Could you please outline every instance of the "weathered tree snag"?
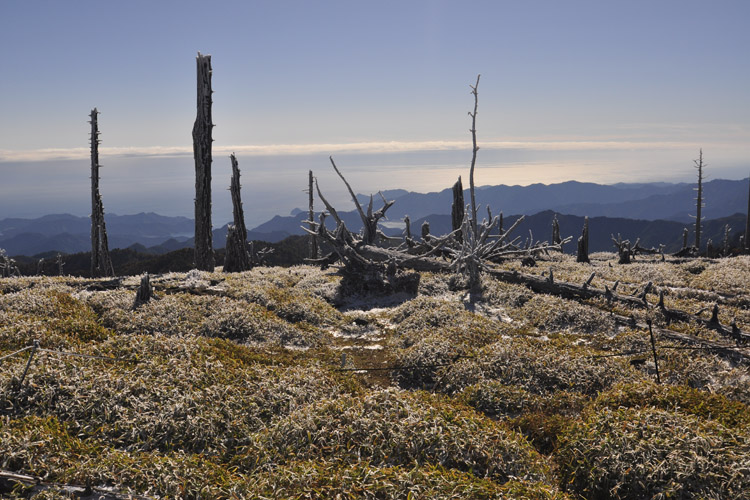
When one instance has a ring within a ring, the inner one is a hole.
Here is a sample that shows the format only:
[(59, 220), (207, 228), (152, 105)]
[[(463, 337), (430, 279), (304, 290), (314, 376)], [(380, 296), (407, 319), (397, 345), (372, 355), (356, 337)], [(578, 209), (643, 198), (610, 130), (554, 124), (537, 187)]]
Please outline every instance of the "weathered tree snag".
[(726, 257), (730, 255), (730, 242), (729, 235), (731, 231), (731, 227), (726, 223), (724, 230), (723, 246), (722, 251), (722, 255)]
[(631, 262), (631, 258), (633, 253), (630, 242), (629, 240), (622, 240), (621, 236), (619, 233), (616, 239), (613, 234), (611, 238), (614, 244), (617, 249), (619, 257), (618, 264), (627, 264)]
[(240, 173), (235, 155), (231, 153), (230, 157), (232, 170), (232, 176), (230, 185), (230, 189), (233, 207), (233, 224), (228, 226), (225, 257), (223, 272), (240, 272), (248, 270), (252, 267), (250, 255), (247, 246), (247, 232), (244, 220), (244, 212), (241, 199), (241, 194)]
[(560, 236), (560, 231), (559, 222), (556, 215), (555, 216), (552, 223), (552, 238), (551, 242), (554, 244), (559, 244), (562, 242), (562, 238)]
[(210, 55), (203, 55), (199, 52), (197, 58), (197, 114), (192, 133), (196, 177), (195, 186), (196, 190), (195, 207), (195, 265), (198, 270), (213, 271), (215, 264), (212, 242), (211, 197), (212, 131), (212, 91), (211, 82), (212, 72)]
[[(452, 231), (455, 231), (460, 230), (464, 218), (465, 210), (462, 181), (460, 175), (457, 180), (452, 189), (453, 197), (453, 201), (451, 209)], [(459, 231), (456, 234), (457, 240), (460, 244), (463, 240), (462, 233)]]
[(588, 253), (589, 243), (589, 221), (588, 217), (585, 217), (584, 222), (582, 233), (578, 240), (577, 255), (577, 262), (582, 263), (589, 263), (590, 261)]
[(744, 238), (744, 249), (746, 253), (750, 253), (750, 177), (748, 183), (749, 187), (748, 200), (748, 207), (746, 219), (746, 224)]
[[(314, 179), (312, 170), (309, 170), (308, 187), (309, 204), (308, 211), (308, 218), (310, 229), (314, 232), (314, 200), (313, 183)], [(309, 234), (309, 259), (315, 259), (319, 258), (319, 248), (317, 238), (314, 234)]]
[(6, 278), (13, 276), (20, 276), (20, 272), (16, 264), (15, 260), (9, 257), (4, 249), (0, 248), (0, 277)]
[(59, 252), (56, 257), (56, 262), (58, 266), (58, 276), (63, 276), (64, 274), (64, 266), (65, 264), (63, 255)]
[(471, 229), (475, 238), (477, 237), (478, 229), (477, 212), (477, 208), (475, 196), (474, 169), (475, 171), (476, 156), (479, 149), (476, 138), (476, 120), (478, 104), (478, 88), (479, 80), (481, 75), (478, 75), (474, 86), (470, 86), (472, 90), (471, 92), (474, 97), (474, 111), (468, 113), (472, 118), (472, 126), (471, 130), (472, 136), (472, 157), (470, 171), (470, 186), (471, 208)]
[(701, 231), (702, 227), (701, 224), (703, 219), (701, 215), (702, 208), (705, 207), (703, 199), (702, 182), (703, 177), (702, 172), (704, 165), (702, 158), (702, 149), (700, 149), (698, 161), (694, 159), (695, 167), (698, 171), (698, 184), (696, 189), (697, 193), (696, 203), (695, 230), (695, 248), (699, 253), (701, 246)]
[(141, 306), (148, 303), (153, 296), (153, 290), (152, 286), (150, 282), (150, 278), (147, 272), (141, 279), (140, 285), (137, 291), (133, 306), (133, 309), (136, 309)]
[(428, 242), (430, 238), (430, 226), (429, 221), (425, 220), (422, 225), (421, 228), (421, 238), (423, 242)]
[(379, 193), (384, 204), (382, 208), (373, 213), (373, 198), (371, 194), (367, 212), (364, 212), (353, 190), (348, 182), (338, 169), (332, 157), (328, 157), (334, 169), (346, 186), (356, 207), (361, 219), (363, 225), (362, 242), (367, 245), (375, 243), (378, 236), (384, 239), (388, 239), (383, 233), (378, 230), (377, 226), (380, 219), (385, 218), (386, 211), (393, 205), (394, 201), (388, 201), (383, 197), (382, 193)]
[(99, 162), (98, 145), (100, 144), (98, 126), (98, 111), (95, 107), (90, 114), (91, 130), (90, 134), (91, 152), (91, 195), (92, 199), (91, 228), (91, 242), (92, 246), (91, 257), (91, 277), (113, 276), (114, 272), (108, 249), (108, 245), (102, 200), (99, 191)]

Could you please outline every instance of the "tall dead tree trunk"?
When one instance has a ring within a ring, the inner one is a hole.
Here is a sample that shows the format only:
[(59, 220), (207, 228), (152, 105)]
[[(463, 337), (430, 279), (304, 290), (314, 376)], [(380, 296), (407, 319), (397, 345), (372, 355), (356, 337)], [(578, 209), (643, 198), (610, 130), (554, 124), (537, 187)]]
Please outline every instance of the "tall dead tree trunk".
[(244, 212), (241, 199), (241, 194), (240, 173), (235, 155), (231, 153), (230, 157), (232, 170), (232, 176), (230, 185), (230, 189), (233, 207), (233, 224), (228, 227), (225, 255), (224, 272), (240, 272), (248, 270), (252, 267), (250, 255), (247, 246), (247, 232), (244, 220)]
[(704, 165), (702, 158), (702, 149), (700, 149), (698, 161), (694, 159), (695, 167), (698, 171), (698, 184), (696, 189), (697, 193), (696, 203), (695, 242), (696, 251), (700, 251), (701, 245), (701, 231), (702, 227), (701, 224), (703, 219), (701, 214), (704, 207), (702, 184), (703, 177), (702, 172)]
[(100, 143), (98, 127), (98, 111), (95, 107), (90, 114), (91, 130), (90, 134), (91, 152), (91, 196), (92, 202), (91, 225), (91, 242), (92, 246), (91, 257), (91, 277), (113, 276), (114, 272), (108, 249), (108, 245), (102, 200), (99, 190), (99, 160), (98, 147)]
[(582, 233), (578, 240), (577, 255), (577, 262), (584, 263), (590, 263), (588, 252), (589, 254), (589, 221), (588, 217), (585, 217), (584, 222)]
[(456, 238), (458, 242), (463, 242), (463, 238), (460, 229), (463, 222), (465, 212), (465, 208), (462, 183), (461, 177), (459, 176), (457, 181), (452, 188), (453, 197), (453, 201), (451, 209), (452, 231), (456, 231)]
[(474, 111), (468, 113), (472, 118), (472, 126), (471, 130), (472, 136), (472, 157), (470, 171), (470, 187), (471, 209), (471, 228), (473, 232), (473, 237), (477, 239), (478, 235), (477, 206), (475, 196), (475, 192), (474, 173), (477, 153), (479, 149), (477, 145), (476, 130), (476, 119), (478, 107), (478, 86), (481, 75), (478, 75), (474, 86), (470, 86), (472, 90), (471, 92), (474, 97)]
[(746, 222), (744, 240), (744, 246), (745, 252), (750, 253), (750, 177), (749, 180), (748, 209), (747, 211)]
[(203, 55), (199, 52), (197, 58), (197, 114), (192, 133), (193, 141), (196, 181), (195, 214), (195, 265), (198, 270), (213, 271), (215, 264), (212, 243), (211, 198), (212, 132), (212, 91), (211, 82), (212, 72), (210, 55)]
[[(314, 179), (312, 170), (309, 170), (308, 189), (309, 202), (308, 215), (309, 226), (312, 231), (314, 231), (315, 225), (314, 220), (314, 198), (313, 183)], [(316, 234), (309, 234), (309, 259), (317, 259), (319, 256), (319, 248)]]

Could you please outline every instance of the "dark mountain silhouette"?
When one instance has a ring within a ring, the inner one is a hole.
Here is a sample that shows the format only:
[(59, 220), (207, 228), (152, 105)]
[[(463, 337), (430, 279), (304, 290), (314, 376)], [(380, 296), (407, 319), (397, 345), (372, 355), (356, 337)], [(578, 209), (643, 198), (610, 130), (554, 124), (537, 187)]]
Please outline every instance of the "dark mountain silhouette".
[[(529, 218), (519, 230), (524, 232), (524, 239), (530, 228), (536, 239), (545, 240), (549, 238), (543, 224), (551, 223), (541, 213), (557, 213), (564, 233), (578, 236), (584, 215), (591, 217), (593, 239), (595, 219), (606, 218), (597, 234), (603, 234), (601, 243), (591, 243), (591, 251), (610, 250), (609, 234), (618, 232), (630, 240), (641, 237), (643, 245), (648, 246), (663, 243), (670, 246), (682, 238), (682, 228), (693, 223), (689, 217), (695, 210), (693, 184), (650, 183), (603, 185), (571, 181), (552, 185), (536, 184), (528, 186), (485, 186), (477, 188), (477, 198), (482, 216), (489, 205), (493, 213), (526, 214)], [(46, 252), (76, 253), (90, 250), (90, 218), (57, 213), (34, 219), (11, 218), (0, 220), (0, 246), (11, 255), (34, 255)], [(193, 246), (194, 220), (184, 217), (166, 217), (151, 213), (120, 216), (112, 214), (105, 215), (110, 249), (128, 248), (152, 254), (162, 254)], [(452, 198), (451, 188), (435, 193), (417, 193), (400, 190), (383, 191), (385, 198), (397, 201), (388, 212), (389, 220), (382, 226), (387, 234), (401, 235), (404, 215), (410, 215), (413, 233), (418, 235), (423, 218), (431, 220), (433, 234), (443, 234), (450, 229), (446, 221), (451, 208)], [(716, 180), (704, 183), (704, 196), (706, 203), (703, 213), (707, 219), (723, 219), (737, 213), (744, 213), (747, 207), (748, 178), (740, 181)], [(248, 231), (248, 239), (275, 243), (293, 235), (301, 236), (305, 234), (302, 228), (307, 217), (307, 210), (295, 209), (290, 216), (278, 216)], [(336, 208), (349, 230), (361, 230), (361, 221), (352, 203)], [(226, 240), (227, 225), (215, 229), (213, 233), (214, 248), (223, 248)], [(357, 195), (365, 210), (370, 199), (369, 195)], [(734, 236), (745, 232), (743, 227), (732, 224)], [(380, 196), (374, 193), (375, 209), (383, 205)], [(706, 233), (705, 241), (710, 237), (716, 242), (724, 237)], [(326, 223), (332, 230), (335, 226), (335, 220), (329, 216)], [(565, 229), (568, 220), (575, 229)], [(316, 201), (316, 207), (319, 211), (322, 204)], [(465, 201), (470, 200), (466, 190)], [(675, 224), (665, 225), (669, 220)]]

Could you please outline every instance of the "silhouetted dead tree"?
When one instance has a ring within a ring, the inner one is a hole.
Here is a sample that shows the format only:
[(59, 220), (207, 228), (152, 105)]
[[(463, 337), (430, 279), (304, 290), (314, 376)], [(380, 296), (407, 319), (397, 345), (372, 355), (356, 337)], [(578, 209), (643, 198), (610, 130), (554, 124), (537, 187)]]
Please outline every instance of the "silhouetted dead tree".
[[(314, 194), (313, 187), (314, 179), (312, 170), (309, 170), (308, 183), (308, 188), (307, 192), (309, 197), (308, 204), (308, 220), (313, 222), (315, 217), (314, 208)], [(319, 256), (319, 248), (316, 236), (311, 234), (309, 237), (309, 259), (317, 259)], [(310, 224), (310, 229), (314, 231), (314, 226), (312, 222)]]
[(577, 247), (577, 262), (582, 263), (590, 263), (589, 254), (589, 221), (588, 217), (585, 217), (584, 222), (582, 233), (578, 240)]
[(212, 88), (211, 84), (212, 72), (210, 55), (203, 55), (199, 52), (197, 58), (197, 114), (192, 133), (196, 177), (195, 186), (196, 190), (195, 205), (195, 252), (194, 256), (196, 268), (200, 270), (213, 271), (215, 264), (212, 242), (211, 197), (212, 131), (213, 127), (212, 118)]
[(703, 196), (702, 181), (703, 183), (703, 171), (704, 165), (702, 157), (702, 149), (700, 149), (699, 155), (699, 159), (695, 160), (694, 159), (695, 167), (698, 171), (698, 183), (695, 189), (697, 193), (696, 202), (696, 215), (693, 217), (696, 219), (695, 226), (695, 247), (697, 252), (699, 252), (701, 247), (701, 234), (703, 217), (702, 216), (702, 210), (705, 206)]
[(478, 233), (477, 206), (475, 196), (475, 192), (474, 173), (477, 153), (479, 149), (477, 145), (476, 132), (476, 120), (478, 109), (478, 86), (481, 75), (478, 75), (475, 85), (470, 86), (472, 90), (471, 92), (474, 97), (474, 108), (473, 113), (469, 111), (469, 114), (472, 118), (472, 127), (470, 130), (472, 134), (472, 157), (470, 169), (470, 185), (471, 207), (471, 227), (475, 238)]
[(554, 244), (559, 244), (563, 241), (560, 235), (560, 231), (559, 222), (557, 218), (557, 215), (555, 215), (552, 224), (552, 238), (551, 242)]
[(744, 238), (744, 249), (746, 253), (750, 253), (750, 177), (748, 183), (749, 187), (748, 200), (748, 208), (746, 218), (746, 224)]
[(228, 226), (224, 265), (223, 272), (240, 272), (248, 270), (252, 268), (251, 259), (247, 245), (247, 232), (244, 219), (244, 212), (241, 199), (240, 171), (236, 157), (233, 152), (230, 157), (232, 172), (230, 187), (233, 209), (233, 224)]
[[(453, 200), (451, 211), (452, 230), (455, 231), (460, 229), (463, 222), (465, 210), (462, 181), (460, 175), (457, 181), (452, 188)], [(457, 241), (462, 242), (463, 238), (462, 234), (459, 230), (456, 235)]]
[(91, 257), (91, 277), (114, 276), (114, 271), (109, 252), (102, 200), (99, 190), (99, 156), (98, 147), (100, 143), (98, 125), (98, 111), (95, 107), (90, 114), (91, 130), (90, 134), (91, 154), (91, 194), (92, 202), (91, 225), (91, 242), (92, 246)]

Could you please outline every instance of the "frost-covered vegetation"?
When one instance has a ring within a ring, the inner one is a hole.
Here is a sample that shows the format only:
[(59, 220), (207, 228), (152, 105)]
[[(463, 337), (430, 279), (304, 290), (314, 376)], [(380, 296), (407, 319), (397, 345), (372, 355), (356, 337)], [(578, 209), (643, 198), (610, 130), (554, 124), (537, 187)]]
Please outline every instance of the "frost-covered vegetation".
[[(0, 479), (0, 496), (24, 498), (64, 498), (61, 485), (78, 485), (157, 498), (481, 498), (573, 499), (578, 498), (750, 498), (750, 373), (748, 365), (656, 335), (661, 384), (657, 384), (648, 331), (617, 319), (629, 315), (695, 338), (733, 345), (733, 341), (697, 324), (664, 321), (656, 307), (629, 309), (622, 303), (570, 301), (483, 276), (481, 293), (470, 295), (452, 275), (421, 273), (417, 294), (359, 297), (342, 295), (337, 271), (305, 267), (261, 268), (238, 274), (194, 272), (151, 276), (157, 299), (133, 309), (138, 277), (126, 278), (114, 289), (106, 281), (64, 277), (0, 279), (0, 358), (40, 341), (23, 384), (19, 383), (31, 350), (0, 360), (0, 470), (42, 479), (42, 486)], [(541, 260), (530, 271), (510, 262), (503, 267), (581, 284), (596, 270), (592, 286), (634, 293), (653, 282), (652, 306), (662, 291), (668, 306), (708, 317), (714, 302), (720, 304), (720, 322), (750, 330), (750, 257), (665, 263), (647, 260), (619, 266), (615, 255), (594, 253), (590, 266), (565, 255)]]

